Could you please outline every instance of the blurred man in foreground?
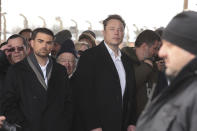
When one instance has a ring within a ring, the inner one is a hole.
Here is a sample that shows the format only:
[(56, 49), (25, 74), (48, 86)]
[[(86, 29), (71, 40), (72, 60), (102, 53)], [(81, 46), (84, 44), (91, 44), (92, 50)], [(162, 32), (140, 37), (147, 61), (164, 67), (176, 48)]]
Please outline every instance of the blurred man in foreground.
[(159, 52), (159, 56), (165, 59), (166, 70), (166, 74), (171, 80), (169, 87), (164, 90), (161, 95), (160, 95), (153, 100), (152, 103), (148, 104), (147, 107), (138, 120), (137, 127), (137, 131), (196, 131), (197, 127), (196, 123), (197, 119), (197, 114), (196, 116), (197, 108), (197, 56), (196, 58), (197, 52), (197, 12), (191, 11), (186, 11), (175, 16), (164, 30), (162, 38), (163, 40), (163, 44)]

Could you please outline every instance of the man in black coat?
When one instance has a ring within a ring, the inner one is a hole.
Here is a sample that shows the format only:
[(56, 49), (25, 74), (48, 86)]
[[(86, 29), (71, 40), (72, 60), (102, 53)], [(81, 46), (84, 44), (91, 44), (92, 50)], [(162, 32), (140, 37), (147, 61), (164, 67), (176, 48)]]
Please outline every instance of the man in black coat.
[[(28, 44), (25, 39), (25, 38), (20, 35), (17, 34), (11, 35), (6, 42), (1, 45), (0, 50), (0, 91), (4, 84), (5, 77), (8, 69), (11, 64), (14, 64), (24, 59), (27, 54)], [(1, 94), (1, 91), (0, 92)]]
[(23, 131), (70, 131), (71, 119), (71, 97), (70, 90), (68, 86), (68, 76), (64, 67), (54, 61), (49, 55), (50, 51), (52, 50), (54, 37), (53, 32), (46, 28), (38, 28), (33, 31), (32, 36), (31, 45), (33, 49), (33, 53), (26, 58), (22, 61), (15, 64), (9, 68), (6, 78), (5, 82), (5, 86), (3, 94), (3, 101), (2, 106), (6, 119), (9, 123), (14, 124)]
[(73, 125), (75, 131), (135, 131), (136, 115), (135, 80), (133, 71), (132, 64), (127, 56), (119, 50), (118, 46), (122, 42), (124, 34), (125, 23), (119, 15), (111, 15), (103, 21), (104, 27), (104, 40), (96, 47), (89, 49), (80, 57), (77, 69), (72, 78), (73, 91), (75, 108), (74, 127)]
[[(17, 34), (16, 34), (9, 36), (8, 40), (0, 45), (0, 114), (2, 114), (1, 111), (2, 92), (2, 91), (4, 84), (5, 78), (7, 71), (11, 64), (14, 64), (24, 59), (27, 53), (27, 48), (28, 48), (26, 40), (21, 36)], [(1, 118), (2, 118), (6, 119), (2, 116)]]

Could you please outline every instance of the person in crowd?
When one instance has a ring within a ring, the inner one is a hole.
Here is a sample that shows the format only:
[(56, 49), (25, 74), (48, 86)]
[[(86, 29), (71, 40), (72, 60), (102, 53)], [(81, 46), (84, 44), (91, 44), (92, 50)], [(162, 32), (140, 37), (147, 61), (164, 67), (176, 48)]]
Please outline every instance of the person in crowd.
[(156, 33), (161, 37), (163, 33), (164, 29), (164, 27), (160, 27), (161, 28), (157, 28), (155, 31), (155, 33)]
[(87, 33), (82, 33), (79, 37), (78, 41), (80, 42), (84, 42), (88, 43), (90, 49), (91, 48), (96, 46), (96, 42), (94, 36), (92, 34), (85, 32)]
[(19, 32), (19, 35), (23, 36), (27, 42), (29, 47), (27, 51), (27, 54), (30, 54), (32, 52), (32, 48), (30, 44), (31, 37), (32, 33), (32, 30), (28, 28), (24, 29)]
[(76, 42), (75, 44), (75, 48), (77, 52), (77, 56), (80, 57), (83, 53), (85, 50), (89, 49), (89, 46), (87, 42)]
[(162, 40), (163, 44), (159, 51), (159, 56), (164, 58), (166, 67), (165, 73), (171, 80), (169, 88), (165, 88), (163, 92), (153, 101), (147, 105), (146, 109), (140, 117), (137, 124), (137, 131), (196, 131), (197, 127), (196, 122), (197, 118), (196, 114), (197, 110), (197, 74), (197, 31), (196, 33), (197, 27), (197, 12), (193, 11), (186, 11), (178, 14), (171, 20), (165, 29), (162, 36)]
[(31, 39), (32, 31), (32, 30), (28, 28), (21, 30), (18, 34), (24, 37), (28, 43)]
[[(169, 81), (168, 81), (166, 76), (165, 73), (165, 63), (164, 58), (159, 57), (158, 53), (161, 46), (162, 46), (162, 42), (160, 42), (159, 47), (158, 45), (157, 51), (154, 57), (154, 61), (156, 66), (157, 66), (158, 71), (158, 75), (156, 87), (155, 87), (153, 95), (151, 100), (152, 100), (158, 95), (166, 88), (168, 87), (168, 85)], [(161, 37), (163, 33), (164, 28), (162, 27), (161, 27), (157, 29), (156, 28), (155, 33), (156, 33)]]
[(7, 71), (11, 64), (14, 64), (22, 60), (26, 57), (28, 48), (28, 45), (25, 39), (21, 35), (15, 34), (11, 36), (10, 36), (7, 41), (2, 47), (1, 45), (0, 52), (0, 90), (3, 86), (4, 84), (4, 81)]
[(161, 40), (160, 38), (154, 31), (150, 30), (145, 30), (139, 34), (136, 39), (135, 43), (135, 47), (126, 47), (122, 48), (122, 51), (126, 53), (134, 63), (134, 67), (135, 73), (136, 82), (137, 94), (136, 93), (137, 99), (137, 115), (139, 118), (139, 116), (143, 110), (148, 100), (151, 96), (151, 90), (156, 83), (157, 81), (157, 71), (152, 58), (156, 54), (159, 44), (160, 46)]
[(124, 20), (118, 15), (110, 15), (103, 21), (104, 29), (103, 34), (105, 39), (97, 46), (93, 48), (86, 50), (81, 56), (79, 60), (77, 68), (71, 79), (71, 83), (73, 91), (74, 103), (75, 110), (73, 126), (75, 131), (135, 131), (136, 117), (136, 92), (134, 72), (133, 68), (131, 66), (132, 64), (126, 54), (122, 53), (118, 47), (122, 41), (124, 36), (125, 24)]
[(75, 70), (77, 62), (77, 53), (75, 49), (74, 42), (71, 40), (69, 39), (65, 41), (62, 45), (59, 51), (56, 56), (57, 57), (56, 61), (62, 65), (66, 67), (69, 78), (71, 77)]
[(82, 32), (82, 34), (85, 33), (87, 33), (93, 36), (94, 38), (95, 39), (96, 39), (96, 35), (93, 31), (89, 30), (86, 30)]
[[(5, 77), (7, 73), (8, 68), (13, 64), (14, 64), (22, 60), (26, 56), (28, 47), (26, 40), (21, 36), (17, 34), (13, 34), (15, 35), (10, 36), (7, 41), (2, 44), (1, 43), (0, 52), (0, 111), (2, 115), (1, 106), (2, 98), (2, 94), (5, 81)], [(4, 116), (0, 116), (0, 128), (5, 118)]]
[(53, 48), (51, 52), (51, 54), (55, 59), (56, 57), (56, 55), (59, 50), (60, 50), (61, 46), (64, 42), (65, 40), (73, 38), (72, 37), (72, 35), (70, 31), (68, 30), (63, 30), (59, 32), (55, 35), (54, 41), (54, 45)]
[(54, 36), (52, 31), (46, 28), (36, 28), (32, 33), (31, 41), (30, 42), (33, 49), (33, 52), (23, 60), (17, 63), (10, 67), (8, 71), (6, 76), (4, 89), (3, 96), (2, 109), (7, 121), (12, 124), (16, 124), (16, 128), (20, 128), (20, 130), (27, 131), (70, 131), (70, 127), (72, 119), (72, 108), (71, 93), (70, 89), (68, 85), (68, 76), (65, 67), (55, 62), (49, 55), (53, 47)]
[(11, 36), (10, 36), (7, 41), (7, 44), (5, 46), (1, 47), (1, 50), (6, 52), (4, 53), (6, 54), (8, 59), (11, 64), (14, 64), (24, 59), (27, 54), (27, 50), (28, 46), (27, 42), (21, 35), (15, 34)]

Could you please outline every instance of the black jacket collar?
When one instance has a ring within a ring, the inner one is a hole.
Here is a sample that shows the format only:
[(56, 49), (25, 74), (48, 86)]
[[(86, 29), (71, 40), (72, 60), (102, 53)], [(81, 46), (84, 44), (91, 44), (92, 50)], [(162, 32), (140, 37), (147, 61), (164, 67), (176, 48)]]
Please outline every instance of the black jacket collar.
[(159, 102), (160, 100), (167, 99), (174, 94), (179, 91), (183, 89), (181, 88), (187, 88), (187, 86), (183, 86), (181, 85), (188, 83), (186, 84), (190, 84), (191, 83), (185, 81), (196, 79), (195, 78), (196, 75), (197, 77), (197, 58), (195, 58), (184, 67), (183, 68), (179, 73), (172, 81), (169, 87), (164, 90), (161, 95), (157, 98), (155, 102)]

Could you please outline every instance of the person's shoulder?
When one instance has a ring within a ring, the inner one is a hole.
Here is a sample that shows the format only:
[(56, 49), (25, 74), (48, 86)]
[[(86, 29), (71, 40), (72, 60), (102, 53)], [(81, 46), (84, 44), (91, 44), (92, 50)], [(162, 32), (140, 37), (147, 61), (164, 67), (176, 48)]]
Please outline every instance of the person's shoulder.
[(136, 55), (134, 47), (125, 47), (121, 49), (121, 52), (126, 54), (129, 58), (131, 60), (134, 62), (139, 64), (139, 61)]
[(129, 54), (133, 54), (134, 52), (134, 47), (124, 47), (120, 50), (123, 52), (127, 54), (128, 55)]
[(20, 74), (22, 72), (26, 72), (27, 70), (27, 66), (28, 66), (25, 60), (23, 60), (14, 64), (11, 64), (8, 69), (8, 72), (6, 73), (11, 73), (12, 75), (12, 73), (16, 74)]
[(85, 59), (83, 58), (88, 59), (93, 59), (99, 55), (100, 54), (100, 50), (98, 46), (94, 47), (93, 47), (84, 51), (84, 53), (80, 56), (79, 60), (81, 59)]
[(127, 60), (133, 64), (135, 65), (139, 65), (140, 63), (140, 62), (137, 58), (135, 54), (135, 52), (133, 48), (134, 47), (125, 47), (121, 49), (122, 56)]
[(27, 61), (25, 57), (24, 59), (16, 63), (11, 65), (12, 68), (17, 69), (21, 69), (26, 68), (27, 64)]
[(100, 48), (99, 44), (98, 46), (93, 47), (88, 49), (83, 53), (85, 54), (95, 54), (95, 52), (98, 52)]
[(197, 83), (197, 76), (196, 76), (192, 79), (195, 79), (187, 86), (190, 88), (191, 92), (195, 93), (197, 97), (197, 87), (196, 89)]

